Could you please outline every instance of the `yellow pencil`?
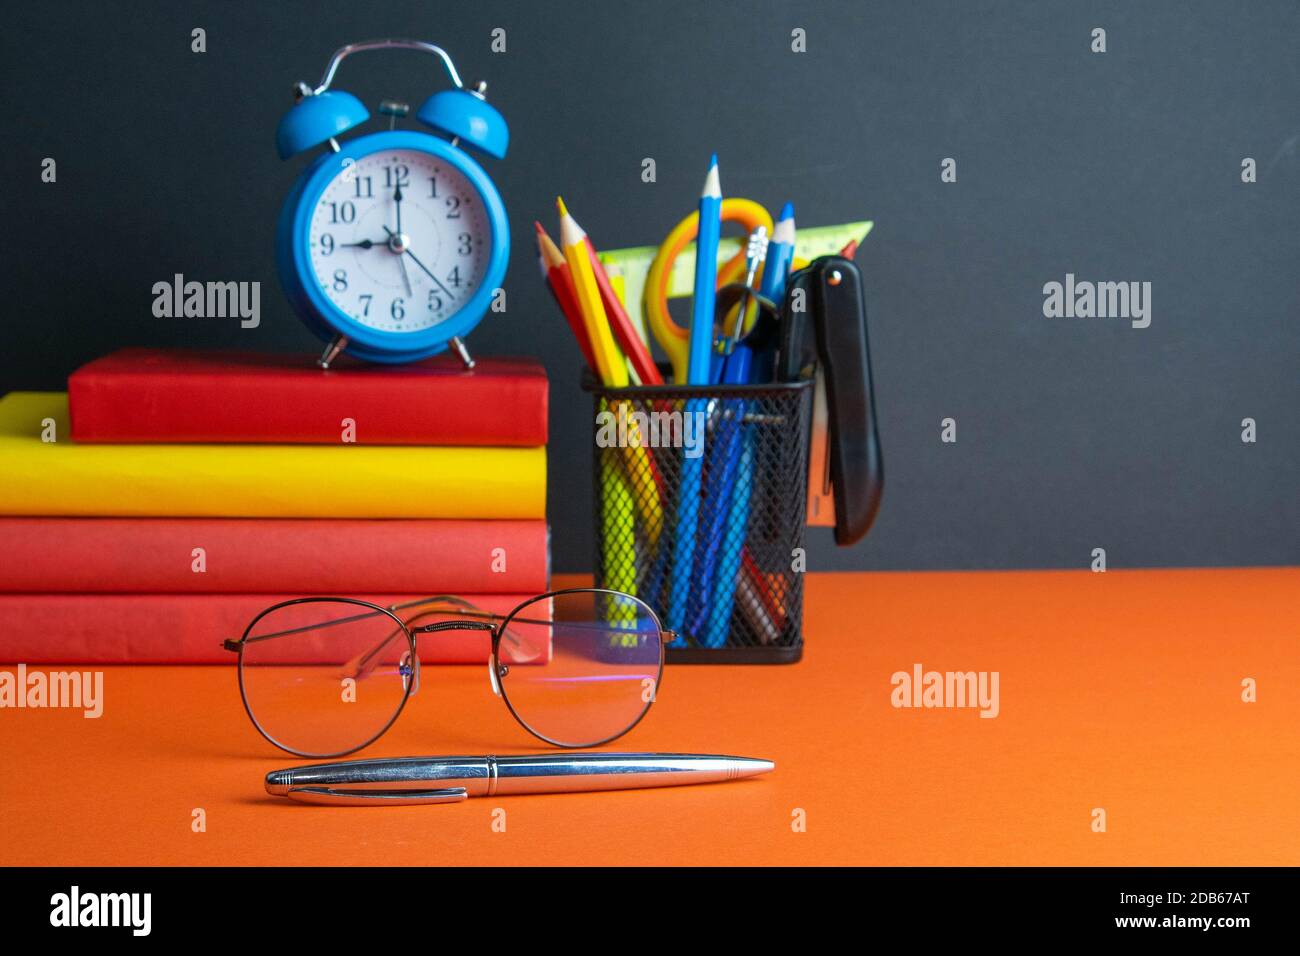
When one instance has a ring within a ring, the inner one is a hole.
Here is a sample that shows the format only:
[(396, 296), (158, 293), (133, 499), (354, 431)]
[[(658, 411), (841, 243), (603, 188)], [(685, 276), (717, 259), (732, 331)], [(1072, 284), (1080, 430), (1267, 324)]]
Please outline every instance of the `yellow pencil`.
[(557, 197), (557, 207), (561, 217), (560, 233), (562, 250), (571, 274), (580, 307), (598, 367), (596, 371), (606, 387), (627, 387), (628, 377), (625, 361), (614, 340), (603, 305), (586, 244), (586, 234), (567, 211), (562, 198)]
[[(606, 387), (621, 388), (629, 386), (629, 376), (626, 361), (615, 341), (602, 301), (592, 265), (585, 232), (570, 215), (561, 198), (557, 197), (557, 205), (561, 218), (561, 247), (570, 272), (597, 365), (597, 373)], [(631, 497), (649, 543), (656, 546), (663, 526), (663, 515), (656, 484), (649, 476), (653, 474), (651, 458), (634, 423), (631, 444), (623, 449), (624, 463), (632, 482), (646, 481), (646, 486)], [(631, 540), (621, 535), (614, 547), (631, 548)], [(606, 486), (606, 508), (613, 506), (609, 494), (618, 489), (611, 484)], [(614, 403), (614, 408), (632, 408), (624, 399)]]

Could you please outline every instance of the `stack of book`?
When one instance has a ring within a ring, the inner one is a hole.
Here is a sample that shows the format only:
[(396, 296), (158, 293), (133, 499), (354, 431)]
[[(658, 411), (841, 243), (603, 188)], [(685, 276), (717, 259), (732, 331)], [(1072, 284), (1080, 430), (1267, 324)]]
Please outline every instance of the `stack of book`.
[[(89, 363), (70, 376), (68, 393), (14, 392), (0, 399), (0, 660), (29, 662), (162, 663), (230, 662), (219, 642), (239, 635), (260, 610), (282, 599), (318, 595), (355, 596), (387, 605), (439, 594), (457, 594), (489, 610), (504, 612), (548, 587), (549, 543), (545, 514), (548, 383), (543, 368), (533, 360), (484, 359), (470, 372), (448, 356), (398, 368), (345, 363), (323, 372), (299, 357), (129, 349)], [(467, 631), (420, 647), (425, 662), (485, 662), (489, 643), (484, 631)]]

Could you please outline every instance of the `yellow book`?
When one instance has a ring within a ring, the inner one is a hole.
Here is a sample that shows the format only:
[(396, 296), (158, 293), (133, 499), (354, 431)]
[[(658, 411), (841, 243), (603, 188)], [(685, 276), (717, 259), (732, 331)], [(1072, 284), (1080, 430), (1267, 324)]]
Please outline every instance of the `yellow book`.
[(546, 470), (545, 448), (314, 445), (80, 444), (71, 442), (66, 393), (14, 392), (0, 399), (0, 514), (27, 515), (387, 518), (541, 518), (545, 516)]

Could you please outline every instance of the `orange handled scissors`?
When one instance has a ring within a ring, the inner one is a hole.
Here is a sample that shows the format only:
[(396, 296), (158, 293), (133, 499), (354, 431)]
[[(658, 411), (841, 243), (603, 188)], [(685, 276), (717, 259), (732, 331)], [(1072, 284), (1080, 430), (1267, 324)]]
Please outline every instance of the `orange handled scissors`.
[[(648, 327), (672, 364), (675, 382), (685, 382), (689, 348), (689, 329), (676, 324), (668, 310), (668, 285), (675, 261), (689, 243), (696, 238), (698, 231), (698, 210), (684, 218), (673, 228), (659, 248), (648, 273), (643, 296), (643, 307)], [(761, 225), (770, 233), (773, 228), (773, 220), (765, 208), (752, 200), (726, 197), (721, 204), (721, 220), (740, 224), (748, 235)], [(745, 243), (718, 271), (717, 283), (720, 288), (743, 278), (745, 267)]]

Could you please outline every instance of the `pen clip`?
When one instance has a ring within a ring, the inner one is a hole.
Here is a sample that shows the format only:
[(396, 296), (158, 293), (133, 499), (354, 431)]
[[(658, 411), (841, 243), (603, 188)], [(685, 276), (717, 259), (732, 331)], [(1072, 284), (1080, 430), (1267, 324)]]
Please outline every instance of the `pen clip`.
[(462, 787), (439, 789), (396, 789), (388, 790), (336, 788), (320, 786), (289, 787), (285, 796), (300, 802), (323, 805), (350, 806), (412, 805), (461, 802), (468, 798), (467, 788)]

